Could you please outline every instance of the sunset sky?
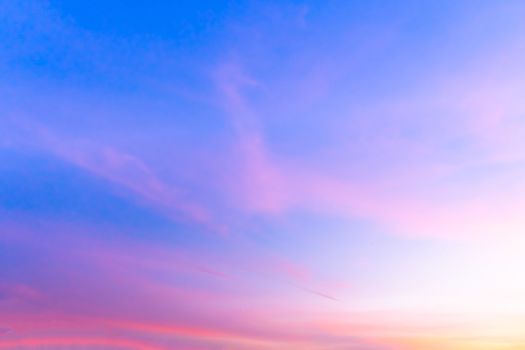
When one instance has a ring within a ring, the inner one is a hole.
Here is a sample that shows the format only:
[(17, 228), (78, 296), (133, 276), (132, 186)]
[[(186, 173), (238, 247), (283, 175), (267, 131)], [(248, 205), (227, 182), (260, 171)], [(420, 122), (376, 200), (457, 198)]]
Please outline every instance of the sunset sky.
[(0, 350), (36, 349), (107, 350), (525, 350), (525, 2), (520, 0), (374, 0), (228, 1), (0, 0)]

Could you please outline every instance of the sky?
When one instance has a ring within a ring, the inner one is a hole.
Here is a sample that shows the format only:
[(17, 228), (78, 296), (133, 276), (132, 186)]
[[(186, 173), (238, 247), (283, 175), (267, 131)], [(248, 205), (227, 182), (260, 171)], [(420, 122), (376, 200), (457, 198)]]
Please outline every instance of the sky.
[(511, 350), (525, 349), (525, 69), (525, 2), (518, 0), (381, 1), (377, 0), (230, 1), (0, 0), (0, 349), (181, 350)]

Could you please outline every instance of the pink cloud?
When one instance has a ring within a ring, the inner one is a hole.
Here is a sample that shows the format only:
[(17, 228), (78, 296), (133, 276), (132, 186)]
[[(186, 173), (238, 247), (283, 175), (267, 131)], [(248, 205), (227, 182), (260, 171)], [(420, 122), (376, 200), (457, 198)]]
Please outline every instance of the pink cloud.
[(68, 162), (112, 183), (128, 191), (140, 200), (154, 207), (166, 215), (178, 221), (186, 221), (199, 224), (214, 232), (226, 234), (226, 226), (215, 221), (211, 213), (207, 208), (192, 200), (191, 195), (182, 189), (163, 180), (156, 174), (154, 169), (136, 156), (117, 149), (113, 146), (101, 144), (94, 140), (86, 138), (69, 138), (54, 131), (36, 122), (23, 119), (19, 119), (13, 123), (15, 127), (23, 131), (29, 139), (39, 147)]
[(0, 348), (6, 349), (21, 348), (40, 348), (46, 346), (61, 347), (72, 347), (70, 346), (78, 347), (92, 346), (100, 347), (121, 348), (123, 347), (138, 350), (155, 350), (168, 349), (164, 347), (150, 345), (146, 343), (134, 341), (103, 338), (28, 338), (30, 339), (10, 340), (0, 340)]
[[(173, 250), (150, 243), (146, 245), (116, 237), (111, 240), (97, 239), (89, 232), (94, 228), (81, 228), (71, 225), (38, 223), (38, 234), (47, 236), (45, 241), (34, 240), (36, 233), (29, 222), (15, 225), (22, 234), (19, 240), (7, 242), (11, 245), (23, 245), (29, 252), (37, 244), (40, 259), (46, 260), (46, 269), (35, 272), (23, 286), (6, 280), (0, 289), (12, 300), (8, 304), (3, 301), (4, 311), (0, 315), (0, 326), (10, 330), (0, 341), (3, 346), (37, 347), (44, 346), (118, 346), (142, 349), (147, 346), (163, 348), (166, 343), (156, 339), (170, 339), (176, 343), (183, 340), (206, 348), (221, 345), (234, 349), (266, 349), (309, 346), (322, 348), (323, 341), (294, 325), (294, 321), (285, 327), (278, 321), (289, 313), (287, 303), (281, 303), (257, 291), (258, 285), (251, 286), (249, 277), (254, 275), (258, 279), (266, 273), (271, 280), (264, 287), (269, 288), (275, 283), (287, 287), (290, 280), (294, 288), (326, 299), (332, 297), (318, 290), (316, 279), (306, 267), (276, 257), (270, 265), (264, 256), (253, 255), (240, 266), (238, 260), (219, 259), (194, 252)], [(191, 284), (180, 283), (180, 278), (193, 280)], [(54, 341), (42, 338), (43, 333)], [(23, 341), (34, 338), (34, 343)]]
[[(299, 209), (368, 220), (393, 233), (411, 236), (428, 236), (452, 239), (494, 234), (503, 228), (507, 231), (516, 231), (525, 225), (518, 212), (523, 203), (519, 198), (525, 191), (525, 186), (519, 186), (518, 192), (501, 192), (485, 197), (470, 198), (465, 196), (446, 197), (447, 192), (440, 192), (435, 184), (464, 169), (469, 164), (445, 163), (424, 159), (435, 155), (435, 145), (431, 142), (418, 146), (403, 139), (389, 139), (385, 147), (415, 153), (412, 163), (403, 165), (392, 179), (384, 174), (379, 174), (369, 181), (363, 180), (347, 180), (343, 176), (302, 164), (270, 152), (266, 144), (261, 125), (262, 119), (253, 109), (246, 95), (249, 88), (258, 89), (261, 84), (248, 77), (239, 64), (230, 63), (220, 66), (216, 74), (216, 82), (223, 99), (224, 109), (237, 135), (236, 146), (241, 156), (238, 173), (232, 177), (232, 194), (238, 198), (238, 207), (247, 212), (280, 216), (291, 210)], [(483, 93), (481, 97), (469, 98), (466, 92), (458, 100), (462, 104), (457, 106), (459, 112), (465, 108), (472, 109), (470, 115), (477, 116), (488, 115), (487, 126), (479, 125), (483, 130), (475, 132), (484, 138), (485, 130), (490, 135), (494, 132), (507, 136), (508, 127), (503, 128), (502, 107), (516, 105), (507, 98), (503, 99)], [(422, 108), (448, 101), (436, 99), (429, 101), (419, 99)], [(425, 192), (414, 190), (414, 184), (428, 188)], [(454, 187), (453, 183), (445, 186), (442, 181), (440, 185), (450, 192)], [(460, 125), (468, 134), (468, 123)], [(420, 158), (419, 164), (411, 164)], [(411, 146), (424, 147), (419, 150)], [(390, 106), (387, 111), (396, 110)], [(392, 138), (398, 132), (393, 130)], [(503, 141), (506, 136), (497, 138)], [(405, 107), (397, 106), (406, 111)]]
[(230, 63), (221, 65), (215, 74), (215, 79), (221, 98), (225, 112), (235, 132), (237, 138), (235, 146), (238, 153), (240, 163), (237, 170), (239, 175), (234, 177), (236, 184), (232, 184), (232, 188), (239, 188), (235, 193), (240, 197), (244, 205), (257, 211), (268, 212), (280, 212), (286, 205), (286, 190), (278, 168), (274, 164), (267, 150), (261, 133), (258, 119), (255, 112), (243, 96), (243, 88), (247, 86), (258, 86), (257, 82), (247, 76), (239, 65)]

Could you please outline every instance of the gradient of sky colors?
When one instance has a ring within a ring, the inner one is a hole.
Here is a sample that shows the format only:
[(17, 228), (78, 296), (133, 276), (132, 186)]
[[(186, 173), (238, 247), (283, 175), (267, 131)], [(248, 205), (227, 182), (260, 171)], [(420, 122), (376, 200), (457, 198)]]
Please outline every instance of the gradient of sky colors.
[(525, 4), (520, 0), (381, 1), (377, 0), (231, 1), (0, 0), (0, 349), (187, 350), (515, 350), (525, 348)]

